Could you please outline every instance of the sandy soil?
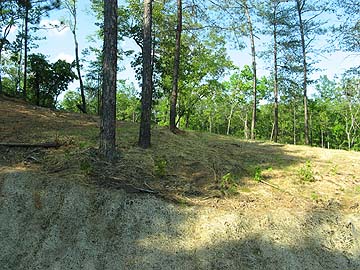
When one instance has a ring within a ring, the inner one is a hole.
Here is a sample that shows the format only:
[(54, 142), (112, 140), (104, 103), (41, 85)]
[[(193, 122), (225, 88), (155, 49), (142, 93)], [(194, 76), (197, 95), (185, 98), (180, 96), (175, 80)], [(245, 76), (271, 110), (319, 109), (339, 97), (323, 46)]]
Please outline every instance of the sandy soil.
[(28, 171), (2, 171), (1, 176), (0, 219), (0, 264), (2, 270), (28, 269), (202, 269), (360, 269), (360, 213), (341, 213), (333, 209), (309, 209), (305, 212), (287, 208), (281, 208), (269, 210), (257, 209), (255, 205), (242, 208), (225, 210), (214, 203), (214, 207), (202, 206), (183, 206), (170, 203), (151, 195), (128, 194), (122, 190), (96, 189), (54, 179), (50, 181)]

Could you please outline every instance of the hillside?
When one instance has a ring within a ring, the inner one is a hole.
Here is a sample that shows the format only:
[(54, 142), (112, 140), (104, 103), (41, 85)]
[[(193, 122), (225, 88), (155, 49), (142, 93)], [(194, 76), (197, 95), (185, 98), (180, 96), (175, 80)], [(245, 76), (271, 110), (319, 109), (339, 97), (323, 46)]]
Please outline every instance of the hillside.
[[(62, 112), (36, 107), (11, 99), (0, 97), (0, 173), (0, 244), (3, 248), (0, 260), (3, 269), (360, 269), (360, 153), (255, 141), (244, 141), (232, 137), (188, 131), (175, 135), (163, 127), (152, 127), (152, 148), (144, 150), (137, 147), (138, 124), (119, 121), (117, 137), (119, 157), (115, 163), (103, 163), (96, 154), (99, 126), (98, 117), (79, 114)], [(4, 144), (20, 143), (36, 144), (54, 141), (60, 147), (16, 147)]]

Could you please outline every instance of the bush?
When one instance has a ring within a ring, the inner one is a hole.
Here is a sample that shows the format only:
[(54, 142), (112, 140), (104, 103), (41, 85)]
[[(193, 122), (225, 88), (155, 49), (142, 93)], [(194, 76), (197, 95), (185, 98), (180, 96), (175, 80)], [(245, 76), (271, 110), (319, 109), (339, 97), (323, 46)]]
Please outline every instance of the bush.
[(308, 160), (299, 170), (298, 172), (300, 179), (304, 182), (314, 182), (315, 180), (314, 174), (312, 166), (311, 161)]

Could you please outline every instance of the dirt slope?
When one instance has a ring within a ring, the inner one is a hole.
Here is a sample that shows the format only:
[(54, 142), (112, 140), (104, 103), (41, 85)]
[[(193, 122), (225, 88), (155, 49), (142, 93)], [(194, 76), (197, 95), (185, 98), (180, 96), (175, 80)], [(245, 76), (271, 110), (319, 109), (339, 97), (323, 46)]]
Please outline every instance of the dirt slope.
[[(98, 123), (95, 117), (59, 112), (35, 107), (0, 97), (0, 142), (15, 143), (33, 143), (56, 141), (62, 145), (57, 149), (0, 146), (0, 261), (1, 269), (300, 269), (360, 269), (360, 180), (359, 153), (257, 142), (248, 142), (229, 137), (191, 132), (175, 135), (163, 128), (153, 127), (153, 147), (146, 151), (136, 148), (137, 124), (119, 123), (118, 138), (119, 160), (113, 164), (101, 163), (96, 154)], [(141, 189), (152, 190), (157, 194), (145, 194)]]

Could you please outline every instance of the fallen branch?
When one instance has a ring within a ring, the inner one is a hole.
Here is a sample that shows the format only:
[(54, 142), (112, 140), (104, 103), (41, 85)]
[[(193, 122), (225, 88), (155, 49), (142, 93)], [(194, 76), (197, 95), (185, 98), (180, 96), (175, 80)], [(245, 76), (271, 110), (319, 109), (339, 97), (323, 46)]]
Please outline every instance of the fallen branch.
[(61, 146), (61, 144), (57, 142), (48, 142), (44, 143), (0, 143), (0, 146), (9, 147), (33, 147), (50, 148), (57, 148)]
[[(148, 189), (137, 187), (132, 184), (128, 183), (123, 183), (121, 178), (115, 177), (106, 177), (107, 179), (105, 183), (102, 183), (106, 185), (106, 184), (114, 188), (121, 189), (123, 189), (128, 192), (133, 193), (139, 192), (146, 193), (156, 194), (159, 192), (150, 188)], [(111, 181), (108, 180), (113, 180)]]
[(291, 193), (287, 191), (282, 189), (277, 186), (263, 180), (261, 180), (258, 182), (265, 184), (278, 190), (282, 192), (287, 193), (291, 195)]

